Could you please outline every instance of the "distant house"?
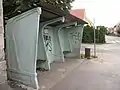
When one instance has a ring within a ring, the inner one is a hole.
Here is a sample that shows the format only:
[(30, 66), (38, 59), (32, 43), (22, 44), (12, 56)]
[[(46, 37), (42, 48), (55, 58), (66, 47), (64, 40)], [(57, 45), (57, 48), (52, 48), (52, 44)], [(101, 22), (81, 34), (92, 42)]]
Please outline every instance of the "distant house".
[(120, 22), (118, 23), (114, 26), (114, 31), (115, 35), (120, 36)]
[(110, 33), (114, 33), (114, 28), (110, 27), (109, 29), (108, 27), (108, 32)]
[(115, 27), (112, 27), (108, 28), (108, 32), (109, 34), (113, 34), (119, 36), (120, 36), (120, 22), (115, 25), (113, 26)]
[(85, 21), (91, 26), (95, 25), (92, 23), (92, 22), (86, 15), (85, 9), (73, 9), (75, 10), (71, 10), (70, 13), (75, 16)]

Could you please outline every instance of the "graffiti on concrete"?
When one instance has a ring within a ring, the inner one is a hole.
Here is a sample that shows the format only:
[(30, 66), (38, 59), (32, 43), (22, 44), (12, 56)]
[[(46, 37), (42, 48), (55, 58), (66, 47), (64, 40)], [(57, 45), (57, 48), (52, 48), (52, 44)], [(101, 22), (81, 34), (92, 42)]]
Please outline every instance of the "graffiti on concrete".
[(51, 40), (51, 36), (45, 35), (44, 34), (45, 45), (48, 51), (52, 51), (52, 45)]
[(69, 34), (71, 35), (73, 40), (73, 44), (75, 44), (79, 41), (81, 40), (81, 33), (79, 32), (73, 32)]

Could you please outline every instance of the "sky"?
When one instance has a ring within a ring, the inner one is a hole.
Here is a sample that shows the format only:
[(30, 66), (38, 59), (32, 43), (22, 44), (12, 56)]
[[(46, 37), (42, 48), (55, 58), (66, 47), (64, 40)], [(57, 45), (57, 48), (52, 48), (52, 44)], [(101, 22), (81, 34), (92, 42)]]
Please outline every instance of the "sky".
[(96, 26), (99, 25), (103, 25), (108, 27), (112, 27), (119, 22), (120, 22), (120, 0), (75, 0), (72, 4), (73, 8), (72, 6), (72, 9), (76, 9), (85, 8), (86, 14), (86, 15), (91, 21), (95, 20), (95, 24)]

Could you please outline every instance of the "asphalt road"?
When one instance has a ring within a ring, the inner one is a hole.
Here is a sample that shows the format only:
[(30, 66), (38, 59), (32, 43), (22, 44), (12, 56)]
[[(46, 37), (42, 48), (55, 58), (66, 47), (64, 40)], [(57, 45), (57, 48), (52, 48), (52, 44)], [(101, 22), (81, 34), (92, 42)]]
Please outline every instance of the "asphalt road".
[[(97, 59), (85, 60), (82, 65), (80, 65), (72, 72), (63, 79), (58, 83), (51, 88), (50, 90), (120, 90), (120, 37), (112, 37), (107, 36), (106, 38), (107, 44), (99, 45), (97, 45), (97, 53), (98, 57)], [(84, 45), (83, 43), (82, 48), (84, 49), (85, 47), (89, 47), (93, 49), (93, 45)]]

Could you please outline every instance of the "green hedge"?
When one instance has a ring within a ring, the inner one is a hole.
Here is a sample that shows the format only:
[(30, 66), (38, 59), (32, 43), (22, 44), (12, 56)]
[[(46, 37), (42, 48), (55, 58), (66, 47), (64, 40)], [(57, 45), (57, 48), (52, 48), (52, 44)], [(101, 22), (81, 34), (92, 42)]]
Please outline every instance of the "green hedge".
[[(83, 35), (82, 42), (85, 43), (94, 43), (94, 31), (93, 27), (87, 26), (85, 26), (83, 31)], [(105, 37), (106, 31), (107, 29), (103, 26), (97, 26), (96, 30), (95, 28), (96, 36), (96, 43), (105, 43)]]

